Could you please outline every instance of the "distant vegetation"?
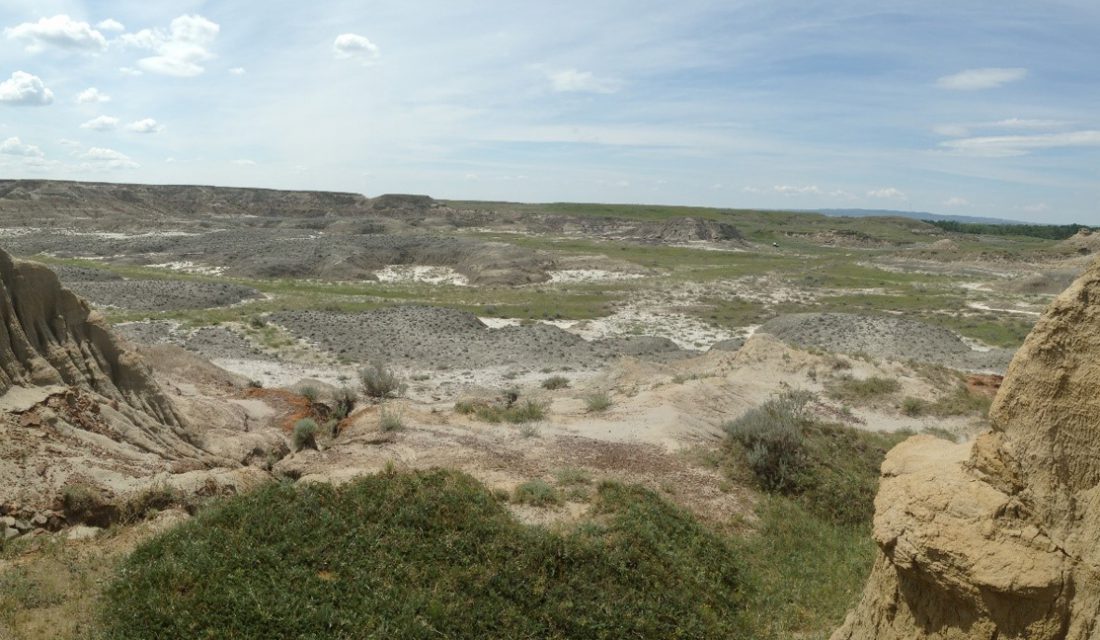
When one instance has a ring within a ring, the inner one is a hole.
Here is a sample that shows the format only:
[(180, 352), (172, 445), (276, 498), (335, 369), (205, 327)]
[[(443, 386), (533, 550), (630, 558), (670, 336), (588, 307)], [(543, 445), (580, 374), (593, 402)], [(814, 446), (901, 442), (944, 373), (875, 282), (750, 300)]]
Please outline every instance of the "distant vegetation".
[(1073, 236), (1083, 229), (1091, 229), (1080, 224), (1058, 225), (1028, 225), (973, 223), (965, 223), (947, 220), (927, 221), (942, 229), (951, 232), (971, 234), (1011, 236), (1023, 236), (1054, 240), (1063, 240)]

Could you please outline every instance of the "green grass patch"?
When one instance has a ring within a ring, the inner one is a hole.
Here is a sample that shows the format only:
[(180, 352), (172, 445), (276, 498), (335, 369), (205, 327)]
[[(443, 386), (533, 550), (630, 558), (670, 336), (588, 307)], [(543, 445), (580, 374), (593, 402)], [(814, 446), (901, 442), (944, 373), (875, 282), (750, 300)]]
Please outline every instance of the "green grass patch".
[(901, 386), (897, 379), (874, 376), (863, 379), (858, 379), (851, 376), (842, 376), (826, 384), (826, 392), (831, 398), (848, 403), (867, 402), (895, 393), (900, 390)]
[(206, 509), (192, 520), (145, 543), (126, 560), (104, 596), (100, 630), (102, 638), (264, 638), (713, 638), (746, 636), (743, 611), (745, 576), (736, 546), (648, 490), (611, 483), (600, 484), (593, 507), (598, 518), (564, 534), (518, 523), (486, 488), (463, 473), (438, 471), (370, 476), (344, 486), (273, 484)]
[(520, 402), (493, 402), (481, 400), (467, 400), (456, 402), (455, 411), (461, 414), (471, 416), (481, 421), (495, 424), (505, 422), (516, 424), (528, 423), (544, 419), (546, 415), (547, 404), (531, 399)]
[(539, 507), (559, 506), (562, 502), (562, 496), (558, 490), (546, 482), (540, 479), (535, 479), (523, 483), (517, 486), (513, 494), (513, 502)]
[(588, 394), (584, 396), (584, 400), (587, 411), (591, 413), (601, 413), (606, 411), (613, 405), (613, 401), (608, 393), (599, 391)]
[(752, 631), (747, 637), (763, 640), (787, 640), (793, 638), (808, 640), (827, 640), (842, 621), (846, 613), (857, 601), (873, 563), (875, 549), (866, 524), (848, 525), (838, 524), (822, 518), (798, 502), (777, 495), (764, 498), (758, 507), (759, 526), (757, 531), (741, 540), (737, 547), (748, 566), (751, 579), (745, 610)]
[(824, 423), (814, 420), (807, 409), (812, 394), (794, 391), (776, 397), (724, 426), (735, 463), (732, 468), (747, 467), (765, 491), (793, 498), (818, 517), (842, 525), (867, 524), (873, 515), (873, 501), (878, 485), (879, 468), (888, 450), (909, 435), (870, 432), (841, 425)]

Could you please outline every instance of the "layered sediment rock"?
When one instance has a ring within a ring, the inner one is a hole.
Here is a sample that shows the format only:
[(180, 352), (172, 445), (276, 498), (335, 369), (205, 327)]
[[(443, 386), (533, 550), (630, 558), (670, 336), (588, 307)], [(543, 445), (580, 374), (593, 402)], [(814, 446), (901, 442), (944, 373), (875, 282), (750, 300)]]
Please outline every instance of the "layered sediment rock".
[(0, 507), (45, 508), (56, 506), (59, 494), (71, 486), (94, 487), (106, 500), (127, 495), (168, 474), (239, 464), (211, 454), (197, 445), (182, 413), (154, 378), (141, 356), (110, 332), (103, 319), (82, 300), (60, 285), (56, 275), (44, 265), (14, 259), (0, 250)]
[(914, 437), (892, 450), (883, 465), (873, 533), (880, 552), (862, 599), (833, 640), (970, 639), (1094, 640), (1100, 637), (1100, 261), (1096, 263), (1050, 306), (1012, 362), (990, 413), (992, 429), (971, 443), (957, 445), (925, 436)]
[(73, 293), (61, 286), (56, 275), (44, 265), (14, 259), (0, 250), (0, 395), (14, 386), (68, 385), (89, 389), (108, 399), (125, 403), (166, 425), (179, 426), (180, 420), (171, 404), (154, 382), (143, 362), (109, 332), (104, 321)]

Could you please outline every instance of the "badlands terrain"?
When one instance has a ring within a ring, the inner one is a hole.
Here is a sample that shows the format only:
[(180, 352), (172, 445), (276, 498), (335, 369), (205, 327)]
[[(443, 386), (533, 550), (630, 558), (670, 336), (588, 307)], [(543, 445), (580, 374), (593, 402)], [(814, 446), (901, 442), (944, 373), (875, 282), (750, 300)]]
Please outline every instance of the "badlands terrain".
[[(656, 637), (953, 638), (1096, 637), (1097, 570), (1082, 522), (1096, 522), (1083, 497), (1094, 488), (1095, 383), (1097, 270), (1088, 271), (1100, 239), (1086, 230), (1060, 238), (954, 232), (908, 218), (832, 218), (814, 214), (668, 207), (439, 201), (430, 197), (34, 181), (0, 181), (0, 587), (0, 637), (320, 637), (301, 612), (261, 593), (255, 606), (278, 609), (252, 628), (241, 603), (206, 585), (231, 584), (240, 574), (173, 573), (158, 562), (195, 553), (182, 539), (218, 540), (227, 514), (252, 500), (305, 499), (313, 486), (372, 487), (373, 496), (404, 486), (440, 485), (439, 496), (481, 495), (504, 531), (608, 549), (638, 533), (627, 515), (648, 507), (675, 514), (657, 540), (699, 539), (697, 557), (657, 544), (652, 557), (630, 560), (646, 591), (609, 569), (601, 596), (570, 585), (570, 613), (493, 609), (500, 627), (452, 627), (462, 603), (353, 621), (334, 604), (334, 637), (424, 637), (429, 628), (449, 637)], [(606, 601), (647, 598), (717, 562), (703, 551), (718, 548), (738, 564), (684, 597), (610, 613)], [(623, 486), (646, 497), (619, 513), (611, 496)], [(1081, 350), (1059, 385), (1054, 373), (1071, 348)], [(567, 598), (552, 571), (544, 577), (555, 603)], [(159, 582), (140, 573), (143, 565), (170, 572)], [(332, 512), (312, 512), (310, 524), (325, 527)], [(327, 585), (338, 569), (312, 569)], [(508, 627), (510, 615), (537, 625)], [(228, 623), (206, 613), (223, 606)], [(886, 475), (877, 504), (879, 464)]]

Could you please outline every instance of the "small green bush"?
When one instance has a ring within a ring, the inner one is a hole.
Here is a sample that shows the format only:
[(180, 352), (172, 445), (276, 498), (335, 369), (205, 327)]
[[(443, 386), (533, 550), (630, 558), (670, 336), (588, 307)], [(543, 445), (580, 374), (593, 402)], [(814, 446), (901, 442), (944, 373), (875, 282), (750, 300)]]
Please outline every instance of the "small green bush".
[(611, 398), (606, 392), (598, 391), (586, 395), (584, 399), (586, 407), (588, 412), (596, 413), (603, 412), (609, 409), (613, 405)]
[(541, 479), (534, 479), (521, 484), (516, 487), (513, 496), (513, 502), (539, 507), (556, 506), (561, 504), (562, 498), (556, 489)]
[(541, 384), (542, 388), (549, 390), (555, 390), (570, 387), (570, 381), (566, 376), (556, 375), (543, 380)]
[(383, 407), (379, 413), (379, 429), (383, 432), (392, 432), (399, 431), (404, 429), (404, 424), (402, 416), (399, 410), (387, 407)]
[(910, 417), (917, 417), (922, 415), (928, 411), (928, 403), (922, 399), (911, 397), (905, 397), (902, 402), (900, 408), (901, 413)]
[(305, 386), (301, 388), (300, 393), (311, 405), (316, 403), (318, 399), (319, 395), (318, 389), (312, 386)]
[(354, 390), (349, 387), (344, 386), (337, 390), (334, 395), (333, 402), (333, 416), (339, 420), (346, 418), (352, 413), (358, 400), (358, 395)]
[(314, 420), (307, 418), (296, 421), (292, 431), (292, 443), (295, 451), (300, 451), (305, 448), (316, 448), (316, 442), (315, 438), (318, 426)]
[(383, 399), (393, 397), (399, 397), (405, 392), (406, 386), (398, 374), (381, 361), (374, 361), (359, 372), (362, 389), (366, 396), (375, 399)]
[(801, 482), (800, 477), (806, 465), (802, 428), (807, 419), (806, 406), (811, 396), (798, 392), (789, 392), (768, 401), (763, 405), (724, 425), (726, 433), (744, 449), (748, 464), (758, 481), (765, 490), (787, 492), (795, 490)]
[(848, 402), (867, 401), (897, 392), (902, 387), (897, 379), (874, 376), (864, 379), (857, 379), (850, 376), (844, 376), (828, 386), (828, 395), (835, 399)]

